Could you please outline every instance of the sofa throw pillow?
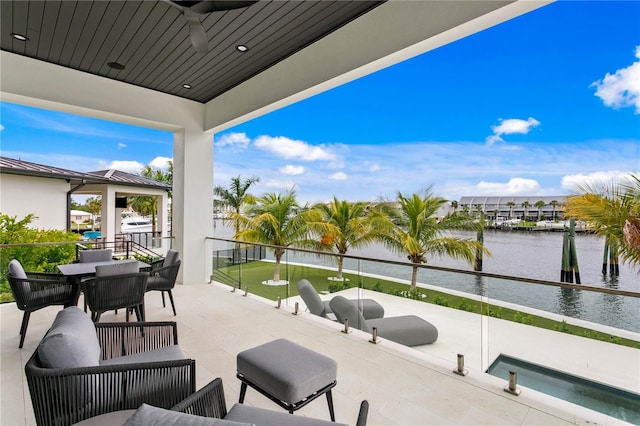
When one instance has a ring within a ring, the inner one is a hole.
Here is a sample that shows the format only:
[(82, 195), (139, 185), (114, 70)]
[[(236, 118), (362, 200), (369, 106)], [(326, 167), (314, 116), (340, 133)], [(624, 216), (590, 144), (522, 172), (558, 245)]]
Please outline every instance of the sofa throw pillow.
[(44, 368), (68, 368), (98, 366), (101, 352), (100, 346), (97, 338), (95, 326), (88, 315), (78, 307), (72, 306), (59, 311), (50, 329), (38, 346), (38, 355)]
[(19, 279), (26, 279), (27, 277), (26, 273), (23, 268), (21, 264), (18, 260), (14, 259), (9, 262), (9, 271), (12, 276)]

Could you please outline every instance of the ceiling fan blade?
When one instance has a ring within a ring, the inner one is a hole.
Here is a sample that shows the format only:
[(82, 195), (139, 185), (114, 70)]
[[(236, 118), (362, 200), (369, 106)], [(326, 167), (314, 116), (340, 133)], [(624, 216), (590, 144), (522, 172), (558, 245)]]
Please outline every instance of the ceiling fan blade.
[(203, 14), (219, 11), (224, 11), (247, 7), (257, 2), (259, 0), (247, 1), (223, 0), (218, 0), (186, 1), (174, 0), (173, 2), (196, 13)]
[(206, 33), (203, 26), (201, 22), (197, 16), (185, 11), (184, 15), (188, 22), (190, 36), (192, 45), (196, 50), (199, 54), (204, 54), (208, 52), (208, 41)]

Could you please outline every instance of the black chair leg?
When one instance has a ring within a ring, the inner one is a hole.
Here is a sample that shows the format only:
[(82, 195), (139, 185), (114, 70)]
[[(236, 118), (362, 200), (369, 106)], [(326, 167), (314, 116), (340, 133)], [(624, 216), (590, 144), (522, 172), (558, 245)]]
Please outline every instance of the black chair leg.
[(125, 321), (128, 322), (129, 322), (130, 314), (130, 310), (129, 308), (125, 308), (126, 313), (125, 316)]
[(247, 388), (247, 384), (244, 382), (241, 383), (241, 388), (239, 400), (239, 403), (243, 403), (245, 396)]
[[(176, 312), (174, 301), (171, 290), (168, 290), (169, 297), (173, 311), (175, 317), (177, 315)], [(163, 293), (164, 295), (164, 292)]]
[(32, 312), (25, 311), (23, 315), (23, 318), (20, 331), (20, 336), (21, 336), (19, 344), (19, 348), (22, 348), (26, 334), (28, 324), (30, 317), (30, 313)]
[(165, 300), (165, 296), (164, 291), (161, 291), (162, 300), (163, 306), (163, 308), (166, 307)]
[(330, 389), (326, 394), (326, 397), (329, 408), (330, 416), (332, 422), (335, 422), (334, 405), (333, 407), (332, 393)]

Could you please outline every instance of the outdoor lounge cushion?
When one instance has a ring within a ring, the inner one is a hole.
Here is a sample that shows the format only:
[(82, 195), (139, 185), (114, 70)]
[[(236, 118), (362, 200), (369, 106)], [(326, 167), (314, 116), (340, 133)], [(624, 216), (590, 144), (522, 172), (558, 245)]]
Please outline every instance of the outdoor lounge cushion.
[(298, 415), (293, 415), (283, 412), (264, 409), (237, 403), (231, 409), (225, 417), (225, 420), (230, 420), (236, 422), (254, 423), (259, 426), (347, 426), (345, 424), (305, 417)]
[(296, 403), (334, 382), (337, 376), (337, 364), (335, 360), (318, 353), (285, 339), (277, 339), (264, 344), (238, 353), (237, 358), (237, 372), (278, 399), (287, 403)]
[(76, 306), (72, 306), (59, 311), (50, 329), (38, 346), (38, 355), (44, 368), (65, 368), (99, 366), (101, 349), (97, 337), (95, 327), (89, 316)]
[(168, 361), (185, 359), (186, 357), (181, 349), (178, 345), (172, 345), (152, 350), (119, 357), (112, 358), (100, 361), (100, 366), (111, 365), (118, 365), (122, 364), (152, 362)]
[(330, 302), (332, 310), (340, 322), (344, 323), (345, 318), (349, 320), (349, 325), (366, 332), (371, 332), (373, 327), (376, 327), (378, 336), (407, 346), (414, 346), (436, 342), (438, 335), (438, 331), (436, 327), (422, 318), (412, 315), (365, 320), (359, 310), (345, 298), (341, 296), (335, 296)]
[(248, 423), (240, 423), (221, 419), (191, 415), (186, 413), (178, 412), (156, 407), (143, 403), (135, 412), (132, 416), (127, 419), (123, 424), (125, 426), (139, 426), (162, 425), (200, 426), (207, 426), (211, 425), (220, 426), (248, 426)]
[(83, 250), (79, 252), (79, 262), (83, 263), (94, 262), (107, 261), (112, 260), (113, 256), (112, 249), (104, 249), (100, 250)]

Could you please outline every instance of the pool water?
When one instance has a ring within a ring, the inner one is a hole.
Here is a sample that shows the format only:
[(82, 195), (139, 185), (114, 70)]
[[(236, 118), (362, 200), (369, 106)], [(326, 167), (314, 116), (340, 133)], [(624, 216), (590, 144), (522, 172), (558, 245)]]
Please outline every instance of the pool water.
[(501, 354), (492, 364), (486, 372), (490, 374), (508, 381), (509, 377), (509, 371), (517, 372), (517, 381), (519, 385), (577, 404), (627, 422), (640, 425), (640, 395), (630, 392), (591, 381), (572, 375)]

